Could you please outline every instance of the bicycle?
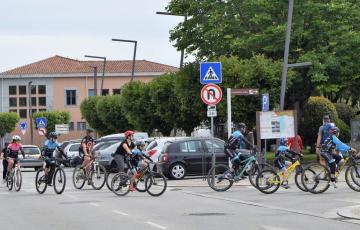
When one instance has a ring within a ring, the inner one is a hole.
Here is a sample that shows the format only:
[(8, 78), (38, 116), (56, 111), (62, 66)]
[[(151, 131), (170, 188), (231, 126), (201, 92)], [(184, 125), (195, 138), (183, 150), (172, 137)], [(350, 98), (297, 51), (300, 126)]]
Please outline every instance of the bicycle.
[(20, 168), (20, 163), (18, 160), (13, 166), (13, 167), (8, 173), (6, 176), (6, 182), (7, 188), (11, 191), (14, 186), (16, 191), (20, 191), (22, 183), (22, 176)]
[[(153, 162), (150, 158), (146, 157), (151, 163), (147, 163), (146, 167), (139, 171), (140, 175), (136, 178), (133, 185), (137, 191), (142, 192), (146, 191), (149, 195), (154, 196), (159, 196), (163, 194), (166, 190), (167, 186), (167, 182), (165, 176), (161, 173), (155, 172), (151, 170), (151, 164), (159, 165)], [(132, 175), (131, 174), (132, 170), (128, 169), (128, 173), (119, 172), (112, 178), (111, 185), (111, 191), (119, 196), (124, 196), (130, 192), (129, 188)], [(132, 168), (131, 164), (130, 168)]]
[(279, 189), (280, 185), (282, 184), (289, 179), (294, 172), (295, 172), (295, 183), (298, 188), (302, 191), (307, 192), (307, 190), (303, 183), (307, 183), (308, 179), (307, 178), (302, 181), (301, 178), (302, 173), (304, 169), (302, 163), (302, 157), (296, 157), (292, 159), (292, 165), (287, 168), (285, 178), (284, 176), (284, 172), (280, 171), (278, 172), (273, 168), (264, 170), (256, 176), (256, 185), (259, 191), (266, 194), (271, 194), (275, 192)]
[(256, 188), (255, 179), (257, 174), (266, 168), (271, 168), (270, 164), (264, 163), (258, 163), (256, 156), (257, 150), (254, 148), (252, 153), (244, 160), (240, 162), (240, 167), (234, 171), (235, 176), (232, 178), (228, 176), (231, 175), (229, 166), (222, 164), (216, 165), (210, 169), (208, 173), (207, 180), (209, 187), (216, 191), (221, 192), (230, 189), (234, 182), (238, 182), (247, 175), (249, 176), (249, 180), (252, 185)]
[[(302, 175), (302, 181), (305, 177), (309, 178), (309, 183), (304, 184), (308, 191), (315, 194), (322, 193), (326, 191), (330, 186), (331, 179), (330, 176), (330, 171), (328, 166), (324, 166), (319, 163), (313, 163), (304, 168)], [(337, 181), (340, 174), (344, 169), (347, 164), (348, 166), (345, 172), (345, 180), (347, 184), (351, 189), (355, 191), (360, 192), (360, 163), (357, 159), (355, 153), (349, 152), (344, 153), (344, 161), (337, 169), (335, 175), (335, 181)]]
[(73, 184), (76, 189), (82, 189), (85, 184), (86, 181), (88, 181), (88, 185), (90, 185), (96, 190), (100, 190), (105, 184), (107, 176), (107, 174), (106, 170), (104, 166), (100, 165), (99, 161), (100, 157), (100, 154), (98, 154), (94, 156), (91, 156), (90, 169), (88, 170), (84, 169), (87, 167), (82, 168), (80, 164), (74, 168), (73, 175)]
[[(54, 159), (52, 159), (50, 163), (55, 164), (55, 167), (51, 168), (46, 177), (44, 169), (43, 167), (38, 170), (36, 174), (35, 181), (35, 185), (36, 189), (39, 194), (43, 194), (46, 191), (48, 184), (49, 181), (52, 181), (53, 187), (56, 194), (62, 194), (65, 189), (66, 185), (66, 175), (64, 170), (61, 165), (62, 161)], [(70, 158), (66, 160), (70, 162)]]

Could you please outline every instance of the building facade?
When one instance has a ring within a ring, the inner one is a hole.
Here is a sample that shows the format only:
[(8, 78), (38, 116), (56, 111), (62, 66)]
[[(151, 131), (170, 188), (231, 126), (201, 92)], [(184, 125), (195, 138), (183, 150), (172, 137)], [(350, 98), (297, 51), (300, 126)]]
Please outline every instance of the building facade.
[[(57, 56), (56, 56), (4, 72), (0, 74), (1, 80), (0, 94), (1, 96), (1, 112), (15, 112), (19, 114), (21, 121), (25, 121), (29, 124), (29, 98), (31, 97), (32, 112), (57, 110), (70, 112), (71, 120), (69, 124), (70, 130), (69, 134), (60, 136), (60, 140), (67, 140), (80, 138), (84, 133), (87, 126), (85, 121), (81, 116), (80, 109), (80, 105), (83, 100), (89, 96), (95, 95), (94, 86), (94, 66), (97, 66), (97, 95), (109, 95), (120, 94), (122, 86), (131, 80), (132, 61), (107, 61), (105, 69), (105, 77), (102, 79), (103, 67), (103, 61), (83, 61)], [(178, 71), (178, 68), (144, 60), (137, 60), (135, 63), (135, 69), (134, 80), (139, 80), (144, 82), (148, 82), (155, 78), (164, 74)], [(11, 135), (20, 134), (23, 138), (23, 143), (30, 144), (30, 129), (28, 125), (25, 135), (21, 134), (19, 124), (16, 129)], [(33, 129), (34, 144), (40, 145), (44, 139), (44, 137), (39, 136), (36, 129)], [(100, 89), (103, 81), (103, 90)]]

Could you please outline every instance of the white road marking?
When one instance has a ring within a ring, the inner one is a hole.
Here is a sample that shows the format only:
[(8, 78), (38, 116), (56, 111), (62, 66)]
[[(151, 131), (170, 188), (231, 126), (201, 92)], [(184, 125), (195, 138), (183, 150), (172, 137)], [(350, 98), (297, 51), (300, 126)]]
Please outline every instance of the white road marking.
[(96, 203), (88, 203), (91, 205), (95, 207), (99, 207), (100, 205)]
[(354, 203), (360, 203), (360, 199), (353, 199), (349, 198), (345, 198), (343, 199), (335, 199), (335, 201), (345, 202)]
[(265, 230), (290, 230), (288, 229), (280, 228), (271, 226), (267, 226), (261, 225), (259, 226)]
[(246, 188), (251, 189), (256, 189), (252, 186), (246, 186)]
[(78, 197), (72, 195), (68, 195), (68, 193), (66, 196), (73, 199), (78, 199)]
[(158, 224), (148, 221), (146, 222), (144, 222), (152, 226), (156, 227), (160, 229), (167, 229), (167, 228)]
[(117, 210), (112, 210), (113, 213), (119, 214), (124, 216), (128, 216), (128, 214)]

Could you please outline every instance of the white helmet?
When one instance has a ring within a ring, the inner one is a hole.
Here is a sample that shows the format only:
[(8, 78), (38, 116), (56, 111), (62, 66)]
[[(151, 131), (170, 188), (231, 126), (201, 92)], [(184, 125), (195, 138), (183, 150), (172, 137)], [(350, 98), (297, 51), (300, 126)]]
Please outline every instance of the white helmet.
[(13, 141), (21, 141), (21, 137), (17, 135), (14, 135), (12, 138)]

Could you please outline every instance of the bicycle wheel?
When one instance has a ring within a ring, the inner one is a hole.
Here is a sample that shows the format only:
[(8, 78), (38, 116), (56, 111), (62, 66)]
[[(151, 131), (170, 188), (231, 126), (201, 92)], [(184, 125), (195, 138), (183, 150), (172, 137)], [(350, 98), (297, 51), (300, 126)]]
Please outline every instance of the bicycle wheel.
[(14, 186), (16, 191), (20, 191), (22, 184), (22, 176), (21, 171), (20, 169), (16, 169), (14, 175), (14, 181), (13, 179)]
[(147, 192), (152, 196), (159, 196), (163, 194), (166, 190), (167, 186), (167, 182), (165, 176), (162, 174), (155, 172), (151, 172), (147, 174), (145, 180), (145, 187)]
[(13, 176), (12, 175), (13, 171), (9, 172), (8, 171), (7, 180), (7, 184), (8, 190), (10, 190), (11, 191), (13, 187)]
[(257, 188), (256, 183), (256, 178), (258, 174), (262, 171), (266, 169), (272, 169), (272, 166), (266, 163), (261, 163), (263, 164), (253, 164), (253, 165), (249, 172), (249, 181), (253, 187)]
[[(301, 165), (296, 167), (295, 182), (296, 186), (302, 191), (307, 192), (307, 190), (305, 186), (304, 186), (302, 182), (301, 177), (303, 171), (303, 167)], [(307, 184), (308, 180), (308, 179), (306, 175), (304, 180)]]
[(281, 182), (279, 175), (272, 169), (265, 169), (258, 174), (256, 178), (256, 186), (258, 190), (265, 194), (271, 194), (275, 192), (279, 189)]
[(129, 188), (130, 182), (130, 176), (124, 173), (117, 173), (113, 178), (111, 182), (111, 191), (117, 195), (120, 196), (124, 196), (130, 192)]
[(107, 188), (111, 191), (112, 191), (111, 188), (111, 182), (113, 178), (117, 173), (115, 173), (107, 172), (106, 183)]
[(106, 181), (107, 174), (106, 171), (105, 167), (101, 165), (95, 165), (92, 171), (91, 172), (90, 179), (91, 177), (91, 185), (95, 190), (99, 190), (105, 185)]
[(146, 174), (143, 176), (142, 176), (136, 180), (135, 185), (136, 190), (139, 192), (145, 192), (147, 191), (146, 186), (145, 180), (146, 180), (148, 173)]
[(86, 176), (85, 170), (81, 168), (80, 164), (79, 166), (74, 167), (73, 176), (73, 184), (76, 189), (82, 189), (85, 184)]
[(328, 169), (324, 166), (318, 163), (314, 163), (305, 167), (301, 176), (302, 183), (307, 190), (312, 193), (316, 194), (325, 192), (330, 186), (330, 173)]
[(35, 179), (35, 185), (36, 189), (39, 194), (43, 194), (46, 191), (47, 187), (47, 180), (45, 178), (44, 170), (45, 169), (41, 168), (37, 171)]
[(53, 178), (53, 181), (54, 191), (58, 194), (64, 193), (63, 192), (66, 186), (66, 176), (65, 172), (62, 168), (58, 167), (55, 170)]
[(220, 164), (221, 165), (216, 165), (210, 169), (207, 178), (208, 186), (214, 190), (219, 192), (228, 190), (232, 185), (233, 184), (233, 180), (228, 179), (226, 176), (226, 174), (230, 174), (230, 170), (228, 166)]
[(345, 179), (347, 184), (351, 189), (355, 191), (360, 192), (360, 162), (355, 162), (354, 164), (350, 165), (347, 169), (345, 173)]

